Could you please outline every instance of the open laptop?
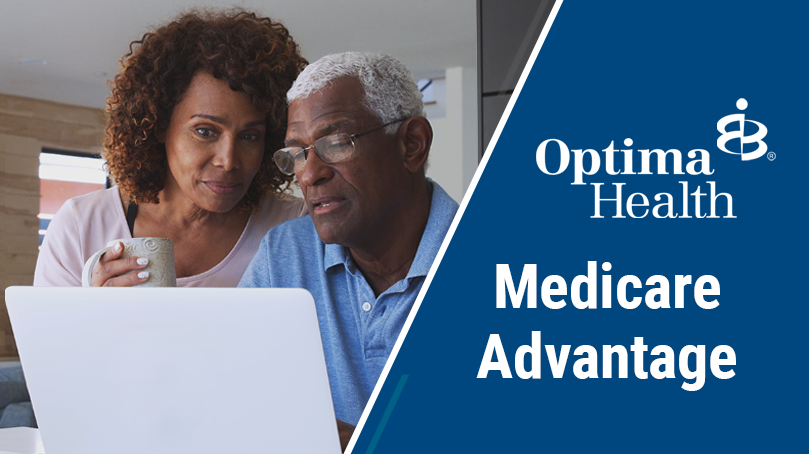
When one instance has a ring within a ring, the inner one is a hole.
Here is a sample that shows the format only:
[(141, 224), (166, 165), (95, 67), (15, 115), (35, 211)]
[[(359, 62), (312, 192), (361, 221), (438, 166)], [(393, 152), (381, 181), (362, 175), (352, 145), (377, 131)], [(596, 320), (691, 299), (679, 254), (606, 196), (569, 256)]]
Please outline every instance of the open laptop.
[(127, 288), (71, 288), (13, 287), (6, 289), (6, 302), (46, 454), (271, 453), (340, 453), (340, 446), (315, 307), (310, 293), (297, 289)]

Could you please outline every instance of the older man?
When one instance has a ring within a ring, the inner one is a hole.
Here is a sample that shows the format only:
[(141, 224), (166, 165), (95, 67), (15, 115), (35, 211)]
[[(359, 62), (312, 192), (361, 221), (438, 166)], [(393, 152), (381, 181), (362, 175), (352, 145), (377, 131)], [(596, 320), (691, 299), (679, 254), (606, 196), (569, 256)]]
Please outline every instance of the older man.
[(296, 175), (311, 215), (279, 225), (267, 234), (239, 286), (252, 287), (301, 287), (311, 291), (316, 303), (337, 419), (352, 424), (357, 424), (459, 206), (437, 184), (424, 176), (432, 138), (432, 128), (423, 115), (422, 97), (408, 70), (398, 61), (388, 56), (353, 52), (326, 56), (304, 69), (288, 94), (289, 110), (286, 148), (277, 151), (273, 158), (283, 172)]

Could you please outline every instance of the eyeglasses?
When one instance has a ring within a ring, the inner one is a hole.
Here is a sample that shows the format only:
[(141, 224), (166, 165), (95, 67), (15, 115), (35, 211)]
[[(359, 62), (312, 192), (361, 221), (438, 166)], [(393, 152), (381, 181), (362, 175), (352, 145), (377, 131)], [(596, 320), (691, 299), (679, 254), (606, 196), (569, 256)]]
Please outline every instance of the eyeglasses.
[(287, 175), (292, 175), (303, 170), (307, 160), (309, 150), (314, 149), (321, 160), (331, 165), (347, 159), (355, 153), (354, 139), (407, 119), (402, 118), (363, 132), (349, 135), (348, 133), (338, 133), (326, 136), (316, 140), (312, 146), (306, 147), (287, 147), (276, 151), (273, 156), (273, 160), (281, 171)]

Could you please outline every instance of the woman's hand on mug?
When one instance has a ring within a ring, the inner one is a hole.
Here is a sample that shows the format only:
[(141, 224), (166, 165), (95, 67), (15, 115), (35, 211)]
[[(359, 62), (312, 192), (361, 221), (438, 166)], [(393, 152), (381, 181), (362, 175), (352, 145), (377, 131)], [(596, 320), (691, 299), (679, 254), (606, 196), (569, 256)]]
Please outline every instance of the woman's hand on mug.
[(119, 240), (99, 258), (92, 272), (92, 287), (98, 287), (105, 286), (126, 287), (144, 283), (149, 279), (149, 272), (145, 271), (139, 272), (135, 271), (144, 268), (148, 265), (148, 258), (142, 257), (136, 257), (120, 258), (123, 252), (123, 245)]

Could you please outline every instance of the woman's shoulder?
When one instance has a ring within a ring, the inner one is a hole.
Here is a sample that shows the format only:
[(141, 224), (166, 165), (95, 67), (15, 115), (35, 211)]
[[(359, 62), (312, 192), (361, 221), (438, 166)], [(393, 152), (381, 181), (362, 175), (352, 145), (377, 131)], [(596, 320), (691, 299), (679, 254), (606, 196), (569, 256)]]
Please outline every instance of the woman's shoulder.
[(258, 244), (267, 232), (276, 226), (308, 214), (308, 211), (303, 200), (297, 197), (287, 194), (281, 195), (273, 194), (262, 199), (259, 207), (255, 209), (247, 226), (243, 235), (247, 240), (251, 247), (258, 247)]
[(308, 214), (308, 209), (302, 199), (289, 194), (273, 194), (263, 198), (257, 211), (256, 216), (271, 227), (286, 221)]
[(84, 195), (74, 197), (66, 200), (54, 215), (51, 224), (76, 223), (80, 224), (100, 217), (109, 218), (113, 218), (117, 216), (123, 216), (123, 211), (120, 196), (117, 188), (113, 188), (95, 191)]
[(81, 217), (94, 214), (106, 214), (112, 216), (117, 216), (122, 212), (123, 208), (120, 194), (117, 187), (96, 191), (67, 200), (60, 210), (70, 209), (74, 211), (77, 216)]
[(36, 266), (34, 285), (45, 286), (81, 286), (81, 270), (86, 259), (96, 251), (104, 247), (109, 240), (126, 237), (128, 233), (118, 188), (105, 189), (67, 200), (57, 212), (48, 226)]

